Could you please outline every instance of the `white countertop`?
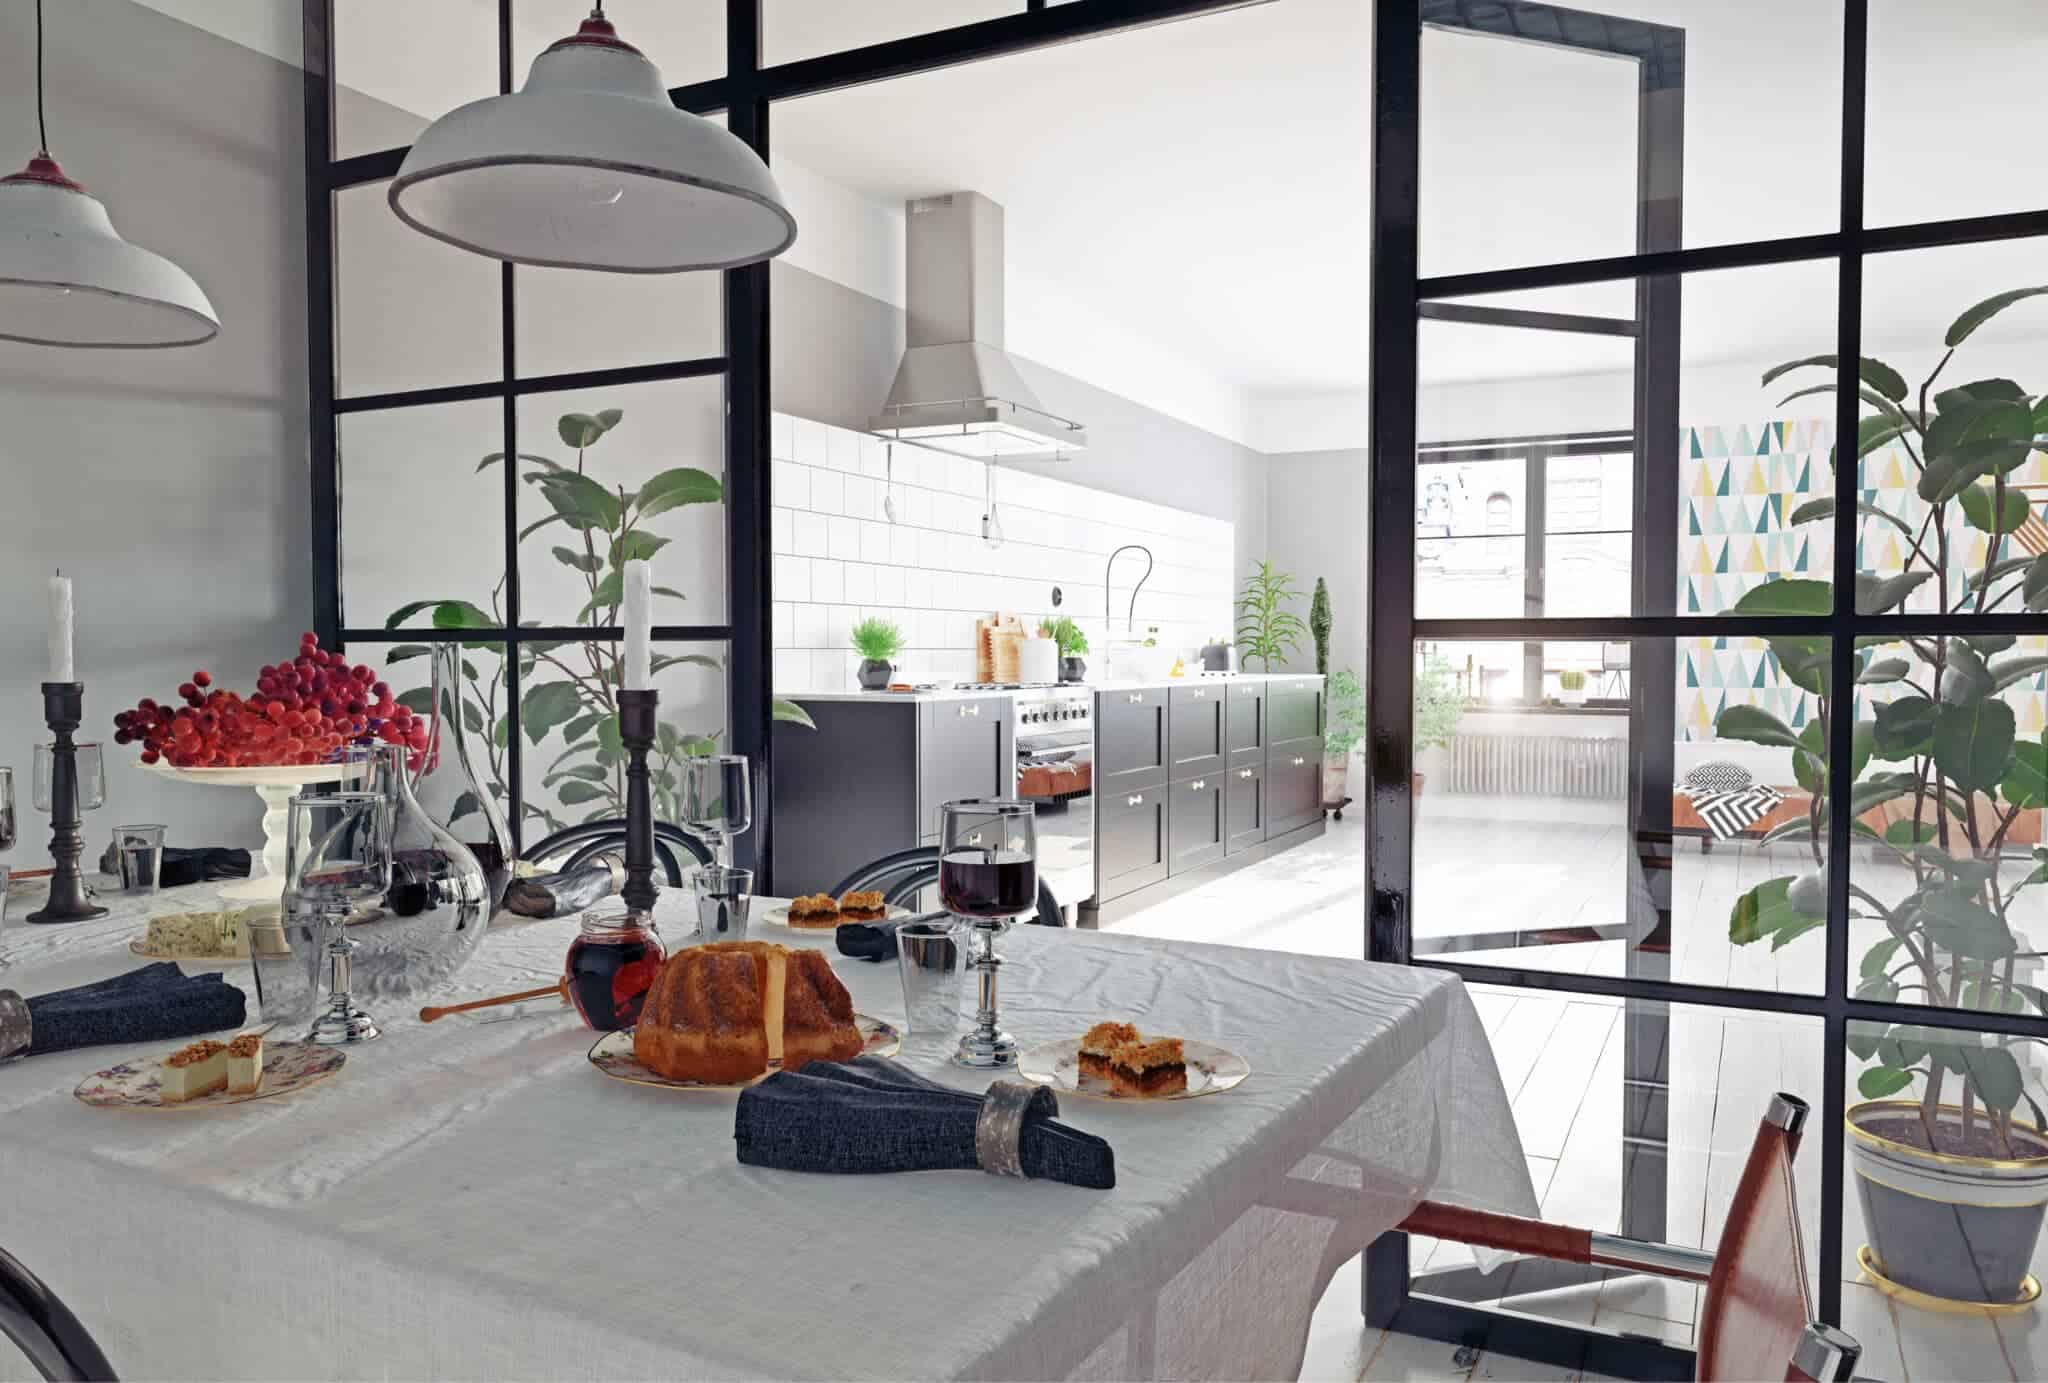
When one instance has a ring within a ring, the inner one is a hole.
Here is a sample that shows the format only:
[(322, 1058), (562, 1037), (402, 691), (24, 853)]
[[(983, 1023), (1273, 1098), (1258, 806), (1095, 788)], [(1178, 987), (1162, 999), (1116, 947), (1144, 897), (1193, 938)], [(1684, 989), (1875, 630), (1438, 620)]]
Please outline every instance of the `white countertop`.
[(952, 688), (894, 692), (857, 690), (778, 692), (777, 695), (800, 704), (811, 702), (866, 702), (907, 704), (1007, 696), (1010, 692), (996, 689)]
[[(962, 687), (898, 692), (853, 690), (782, 692), (776, 694), (797, 703), (814, 702), (899, 702), (946, 701), (1011, 695), (1007, 690)], [(1153, 679), (1115, 679), (1062, 685), (1061, 690), (1093, 692), (1226, 683), (1231, 681), (1254, 682), (1299, 680), (1321, 676), (1313, 673), (1232, 673)]]

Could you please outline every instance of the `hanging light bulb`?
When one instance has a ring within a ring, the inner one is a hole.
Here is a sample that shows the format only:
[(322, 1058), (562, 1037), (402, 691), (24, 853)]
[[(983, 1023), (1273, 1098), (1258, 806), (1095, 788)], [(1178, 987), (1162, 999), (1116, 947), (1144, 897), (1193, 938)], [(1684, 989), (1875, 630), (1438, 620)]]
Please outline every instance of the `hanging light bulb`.
[(574, 35), (557, 41), (535, 59), (522, 90), (462, 105), (434, 122), (412, 146), (389, 188), (388, 202), (401, 220), (430, 236), (492, 258), (532, 265), (644, 273), (737, 267), (777, 256), (793, 242), (797, 227), (771, 174), (756, 152), (720, 125), (674, 107), (654, 64), (618, 35), (599, 4)]
[(42, 345), (99, 348), (146, 348), (199, 344), (219, 332), (219, 320), (203, 289), (176, 263), (124, 241), (113, 226), (104, 205), (67, 176), (49, 153), (44, 113), (42, 8), (39, 0), (36, 7), (36, 73), (39, 150), (22, 171), (0, 179), (0, 338)]

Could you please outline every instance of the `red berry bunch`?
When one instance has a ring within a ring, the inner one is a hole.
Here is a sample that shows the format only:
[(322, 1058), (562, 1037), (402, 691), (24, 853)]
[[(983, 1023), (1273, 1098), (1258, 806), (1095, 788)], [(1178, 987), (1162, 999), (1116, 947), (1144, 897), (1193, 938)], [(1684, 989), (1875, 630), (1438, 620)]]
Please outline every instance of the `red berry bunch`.
[(303, 633), (296, 659), (262, 667), (254, 694), (247, 696), (213, 687), (210, 673), (201, 669), (177, 689), (177, 703), (160, 703), (149, 697), (114, 717), (116, 743), (140, 743), (142, 763), (167, 762), (176, 767), (226, 767), (318, 764), (338, 757), (343, 745), (377, 740), (423, 751), (428, 743), (429, 722), (395, 700), (389, 687), (367, 665), (353, 665), (340, 653), (321, 650), (315, 633)]

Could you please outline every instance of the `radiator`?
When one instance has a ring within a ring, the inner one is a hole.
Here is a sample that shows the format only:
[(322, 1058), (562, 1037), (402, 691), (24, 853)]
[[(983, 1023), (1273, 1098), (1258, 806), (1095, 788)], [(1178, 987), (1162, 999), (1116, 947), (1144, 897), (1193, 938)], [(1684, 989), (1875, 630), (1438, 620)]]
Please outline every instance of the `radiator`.
[(1628, 740), (1618, 738), (1457, 733), (1449, 744), (1451, 791), (1498, 796), (1531, 796), (1623, 800), (1627, 794)]

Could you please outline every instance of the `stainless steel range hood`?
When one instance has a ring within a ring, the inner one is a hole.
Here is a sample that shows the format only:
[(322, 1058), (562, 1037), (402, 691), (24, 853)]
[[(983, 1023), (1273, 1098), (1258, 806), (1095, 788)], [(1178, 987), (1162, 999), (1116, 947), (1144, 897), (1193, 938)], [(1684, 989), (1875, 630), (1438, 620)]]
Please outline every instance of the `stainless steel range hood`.
[(869, 422), (873, 433), (980, 460), (1054, 457), (1084, 449), (1087, 437), (1082, 425), (1044, 411), (1003, 348), (1004, 298), (1003, 208), (977, 193), (958, 192), (907, 202), (907, 348), (883, 410)]

